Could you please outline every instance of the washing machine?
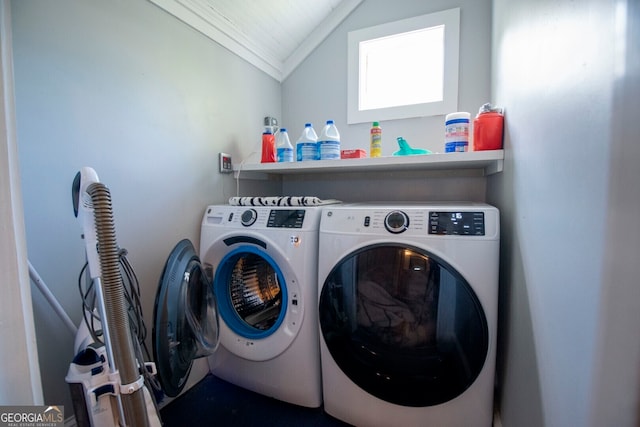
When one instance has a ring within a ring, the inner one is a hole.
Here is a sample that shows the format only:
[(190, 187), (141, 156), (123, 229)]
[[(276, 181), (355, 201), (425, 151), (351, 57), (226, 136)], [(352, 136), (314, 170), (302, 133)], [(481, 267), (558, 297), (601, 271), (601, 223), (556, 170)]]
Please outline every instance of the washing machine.
[(498, 290), (499, 237), (499, 212), (495, 207), (473, 203), (406, 204), (331, 205), (323, 210), (319, 236), (319, 262), (318, 266), (320, 339), (324, 408), (328, 414), (356, 426), (492, 426)]
[(307, 407), (319, 407), (322, 403), (317, 302), (317, 274), (318, 232), (321, 207), (297, 206), (242, 206), (221, 205), (207, 207), (201, 226), (199, 256), (190, 240), (180, 241), (170, 255), (162, 275), (155, 304), (153, 340), (158, 376), (166, 394), (174, 397), (183, 389), (195, 358), (207, 357), (210, 371), (216, 376), (246, 389), (290, 403)]

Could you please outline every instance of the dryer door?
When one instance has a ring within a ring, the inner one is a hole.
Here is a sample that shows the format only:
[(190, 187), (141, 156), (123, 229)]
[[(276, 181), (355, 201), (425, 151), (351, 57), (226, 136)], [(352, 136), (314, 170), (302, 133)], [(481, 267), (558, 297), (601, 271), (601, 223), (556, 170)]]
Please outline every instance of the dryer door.
[(207, 277), (191, 242), (185, 239), (178, 243), (172, 251), (165, 265), (159, 284), (154, 308), (153, 349), (159, 379), (166, 394), (172, 397), (178, 395), (185, 385), (194, 359), (211, 355), (215, 352), (219, 339), (219, 321), (216, 302), (212, 284)]
[(488, 331), (486, 318), (478, 298), (464, 277), (443, 260), (422, 249), (396, 243), (391, 243), (365, 247), (346, 256), (331, 271), (323, 285), (319, 305), (321, 332), (331, 356), (342, 371), (358, 386), (376, 397), (395, 404), (414, 407), (430, 406), (446, 402), (463, 393), (476, 379), (484, 365), (488, 350)]

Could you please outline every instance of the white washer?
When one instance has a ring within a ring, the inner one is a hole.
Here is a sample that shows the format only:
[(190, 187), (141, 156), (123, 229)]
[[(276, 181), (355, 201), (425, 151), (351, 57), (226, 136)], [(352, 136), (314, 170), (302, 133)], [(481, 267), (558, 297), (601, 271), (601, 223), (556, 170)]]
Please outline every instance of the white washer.
[[(209, 368), (214, 375), (239, 386), (290, 403), (308, 407), (319, 407), (322, 402), (317, 304), (317, 267), (318, 231), (321, 207), (288, 206), (256, 207), (221, 205), (207, 207), (201, 227), (200, 259), (188, 240), (179, 243), (168, 260), (156, 301), (154, 339), (155, 358), (167, 361), (158, 365), (159, 376), (164, 389), (175, 395), (181, 391), (189, 374), (192, 359), (209, 355)], [(182, 301), (183, 308), (174, 308), (175, 301)]]
[(499, 238), (499, 211), (485, 204), (464, 203), (339, 205), (324, 208), (320, 226), (318, 267), (320, 339), (324, 408), (332, 416), (357, 426), (488, 426), (492, 425), (498, 291)]

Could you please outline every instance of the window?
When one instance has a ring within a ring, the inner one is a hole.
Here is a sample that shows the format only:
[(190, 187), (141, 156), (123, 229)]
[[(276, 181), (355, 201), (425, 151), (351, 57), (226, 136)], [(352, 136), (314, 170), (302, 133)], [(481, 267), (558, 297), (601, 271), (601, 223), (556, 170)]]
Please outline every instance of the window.
[(348, 124), (444, 114), (457, 110), (458, 81), (459, 9), (448, 10), (354, 31), (348, 34)]

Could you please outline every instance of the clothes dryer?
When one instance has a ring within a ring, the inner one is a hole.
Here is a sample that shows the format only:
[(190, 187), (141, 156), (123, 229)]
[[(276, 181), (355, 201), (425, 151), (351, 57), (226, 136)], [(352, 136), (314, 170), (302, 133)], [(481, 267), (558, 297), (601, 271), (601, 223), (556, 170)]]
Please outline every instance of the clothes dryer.
[(156, 301), (154, 341), (159, 376), (164, 389), (171, 395), (177, 395), (183, 388), (190, 371), (192, 359), (208, 356), (210, 371), (216, 376), (244, 388), (290, 403), (308, 407), (319, 407), (322, 402), (317, 304), (317, 269), (318, 231), (321, 208), (305, 206), (241, 206), (222, 205), (207, 207), (201, 226), (200, 258), (189, 240), (179, 242), (167, 262)]
[(325, 412), (337, 418), (357, 426), (492, 426), (498, 290), (499, 213), (496, 208), (483, 204), (465, 203), (346, 205), (326, 207), (322, 215), (319, 237), (319, 263), (318, 268), (321, 357)]

